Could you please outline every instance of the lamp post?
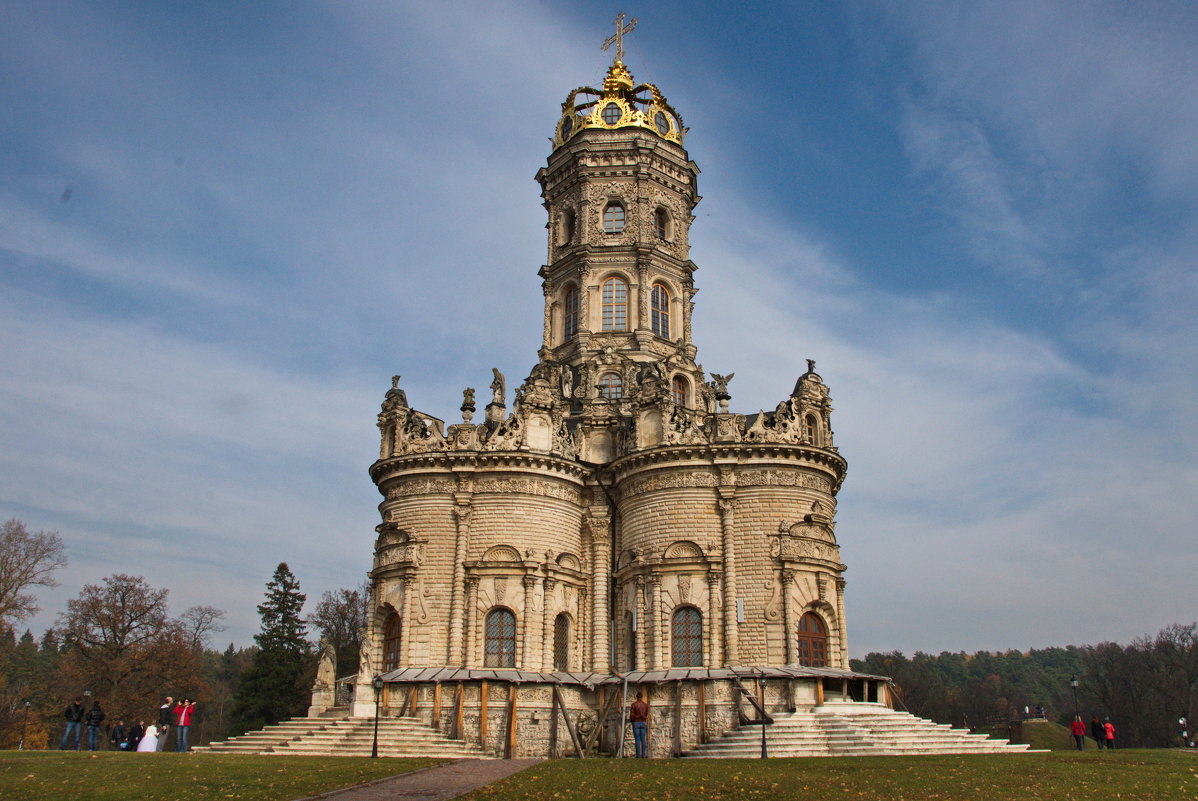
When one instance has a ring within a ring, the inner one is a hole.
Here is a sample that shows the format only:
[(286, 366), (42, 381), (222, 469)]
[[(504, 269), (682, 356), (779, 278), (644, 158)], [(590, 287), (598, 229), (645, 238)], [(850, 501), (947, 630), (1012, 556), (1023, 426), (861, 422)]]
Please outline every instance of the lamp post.
[(1077, 691), (1080, 684), (1079, 680), (1075, 676), (1070, 679), (1070, 684), (1073, 696), (1075, 711), (1075, 716), (1080, 716), (1080, 707), (1078, 701)]
[(28, 698), (23, 699), (24, 713), (20, 740), (18, 750), (24, 750), (24, 746), (28, 716), (31, 703), (31, 699), (27, 697)]
[(374, 730), (371, 757), (378, 758), (378, 729), (379, 715), (380, 695), (384, 685), (383, 678), (377, 674), (372, 681), (372, 686), (374, 690), (375, 698)]
[(767, 723), (767, 716), (765, 710), (765, 697), (766, 677), (762, 670), (759, 680), (761, 707), (761, 758), (764, 759), (768, 758), (766, 729)]

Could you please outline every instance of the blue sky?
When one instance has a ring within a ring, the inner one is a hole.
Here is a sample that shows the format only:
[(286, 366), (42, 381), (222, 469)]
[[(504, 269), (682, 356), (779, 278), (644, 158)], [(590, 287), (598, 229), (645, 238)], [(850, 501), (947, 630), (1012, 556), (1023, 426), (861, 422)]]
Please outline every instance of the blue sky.
[(544, 164), (561, 102), (573, 87), (598, 84), (610, 57), (598, 49), (618, 10), (640, 18), (625, 58), (636, 79), (657, 83), (691, 128), (686, 146), (702, 170), (691, 256), (699, 266), (695, 337), (707, 369), (735, 373), (732, 407), (745, 413), (777, 405), (811, 356), (834, 393), (836, 440), (851, 467), (838, 510), (851, 650), (981, 650), (1121, 640), (1197, 618), (1198, 520), (1198, 144), (1198, 5), (1060, 2), (772, 4), (657, 3), (641, 8), (562, 3), (0, 3), (0, 517), (62, 532), (72, 561), (32, 625), (44, 627), (82, 585), (119, 570), (170, 588), (173, 610), (209, 603), (229, 611), (227, 638), (248, 644), (264, 584), (277, 561), (288, 560), (309, 596), (358, 582), (369, 567), (378, 496), (365, 471), (378, 451), (373, 416), (394, 372), (418, 408), (451, 418), (465, 386), (486, 386), (492, 366), (523, 377), (539, 346), (545, 218), (533, 174)]

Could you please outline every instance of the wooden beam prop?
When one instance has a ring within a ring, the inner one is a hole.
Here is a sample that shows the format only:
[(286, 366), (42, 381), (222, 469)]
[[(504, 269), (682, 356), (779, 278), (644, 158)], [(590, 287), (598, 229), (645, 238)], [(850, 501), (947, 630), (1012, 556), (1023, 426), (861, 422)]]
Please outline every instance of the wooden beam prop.
[(441, 682), (435, 682), (434, 687), (432, 713), (432, 728), (436, 731), (440, 731), (441, 691)]
[(585, 758), (585, 753), (576, 731), (560, 693), (560, 689), (557, 685), (553, 685), (553, 701), (562, 714), (566, 727), (574, 747), (580, 759)]
[(518, 685), (510, 682), (509, 687), (508, 712), (505, 739), (504, 759), (511, 759), (515, 750), (516, 742), (518, 704), (517, 706)]
[(682, 680), (676, 680), (674, 690), (674, 714), (672, 738), (672, 756), (677, 757), (682, 753), (682, 740), (681, 736), (682, 722)]
[(699, 740), (700, 744), (707, 743), (707, 727), (706, 714), (705, 681), (699, 681), (698, 686), (698, 708)]
[(611, 705), (618, 696), (614, 691), (605, 698), (602, 691), (606, 688), (601, 688), (601, 707), (595, 728), (588, 736), (584, 745), (585, 749), (589, 751), (594, 745), (596, 740), (601, 737), (601, 733), (605, 727), (606, 719)]
[(480, 744), (484, 749), (487, 747), (488, 729), (488, 682), (482, 679), (480, 687)]
[(454, 704), (451, 739), (462, 739), (463, 719), (464, 684), (459, 682), (455, 685), (454, 698)]

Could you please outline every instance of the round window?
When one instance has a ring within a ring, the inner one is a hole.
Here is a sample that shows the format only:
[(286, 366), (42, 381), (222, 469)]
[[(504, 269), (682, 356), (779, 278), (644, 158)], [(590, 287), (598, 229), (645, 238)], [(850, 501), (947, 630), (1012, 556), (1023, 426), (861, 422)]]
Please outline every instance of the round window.
[(604, 122), (609, 125), (614, 125), (622, 118), (622, 111), (617, 103), (609, 103), (602, 109), (602, 118)]
[(669, 122), (664, 112), (658, 111), (654, 118), (656, 127), (659, 133), (664, 136), (669, 132)]

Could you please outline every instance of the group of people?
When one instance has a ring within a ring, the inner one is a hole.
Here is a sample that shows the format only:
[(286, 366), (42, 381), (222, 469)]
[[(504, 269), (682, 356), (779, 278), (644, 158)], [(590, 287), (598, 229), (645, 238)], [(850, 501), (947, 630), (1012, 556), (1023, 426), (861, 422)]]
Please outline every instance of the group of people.
[[(1104, 748), (1114, 751), (1115, 745), (1115, 728), (1109, 717), (1101, 722), (1097, 717), (1093, 717), (1089, 726), (1089, 734), (1095, 741), (1100, 750)], [(1084, 750), (1087, 731), (1087, 727), (1080, 715), (1076, 715), (1074, 720), (1071, 724), (1070, 729), (1078, 750)]]
[[(164, 751), (171, 731), (175, 732), (174, 751), (185, 752), (189, 750), (189, 733), (197, 701), (191, 698), (184, 698), (177, 703), (168, 695), (159, 708), (157, 720), (147, 725), (145, 720), (139, 720), (126, 728), (123, 720), (117, 720), (109, 732), (109, 740), (116, 750), (140, 752)], [(73, 737), (75, 750), (80, 750), (81, 729), (85, 724), (87, 728), (87, 746), (89, 750), (96, 751), (100, 727), (106, 716), (98, 700), (93, 701), (92, 709), (84, 711), (83, 697), (76, 697), (66, 708), (64, 715), (66, 726), (60, 748), (67, 751), (69, 741)]]

